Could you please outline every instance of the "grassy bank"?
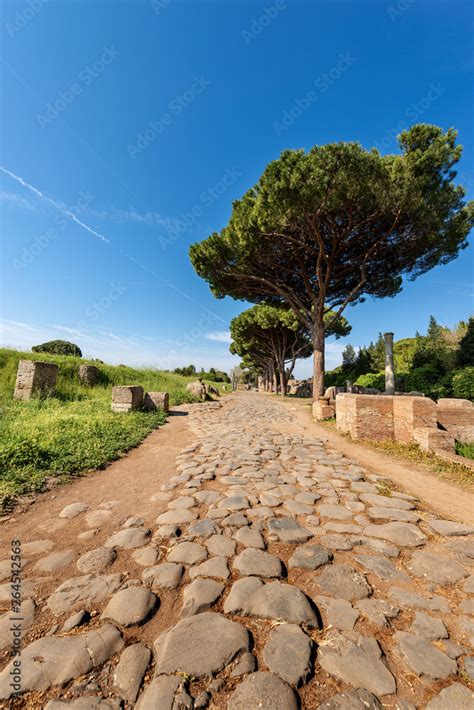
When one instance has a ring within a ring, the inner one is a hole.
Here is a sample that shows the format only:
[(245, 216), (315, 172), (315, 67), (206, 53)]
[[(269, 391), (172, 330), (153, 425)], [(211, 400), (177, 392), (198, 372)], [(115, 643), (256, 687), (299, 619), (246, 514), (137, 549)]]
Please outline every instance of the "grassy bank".
[[(77, 373), (79, 365), (89, 362), (79, 358), (20, 352), (0, 348), (0, 507), (7, 508), (18, 495), (42, 490), (48, 478), (52, 476), (65, 481), (88, 470), (101, 468), (141, 442), (148, 433), (165, 421), (164, 413), (135, 412), (124, 414), (112, 413), (110, 407), (112, 386), (123, 384), (142, 385), (147, 391), (168, 391), (172, 405), (195, 401), (186, 390), (186, 385), (196, 378), (150, 369), (136, 369), (124, 366), (116, 367), (95, 362), (91, 363), (99, 367), (101, 382), (92, 388), (81, 383)], [(17, 367), (19, 359), (32, 359), (53, 362), (60, 365), (56, 396), (47, 399), (18, 402), (12, 399)]]

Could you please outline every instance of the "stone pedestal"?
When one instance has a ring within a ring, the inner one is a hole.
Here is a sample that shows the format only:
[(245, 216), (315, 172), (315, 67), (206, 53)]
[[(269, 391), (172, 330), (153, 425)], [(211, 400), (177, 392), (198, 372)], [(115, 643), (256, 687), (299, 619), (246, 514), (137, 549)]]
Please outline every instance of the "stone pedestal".
[(333, 418), (336, 412), (335, 407), (330, 405), (328, 400), (319, 400), (314, 402), (312, 406), (313, 417), (319, 421)]
[(43, 396), (53, 395), (58, 374), (58, 366), (53, 363), (29, 360), (20, 360), (18, 366), (14, 394), (14, 398), (20, 400), (30, 400), (34, 395)]
[(100, 378), (100, 370), (96, 366), (90, 365), (81, 365), (78, 370), (78, 374), (79, 378), (84, 384), (91, 385), (97, 384)]
[(346, 393), (339, 393), (336, 398), (336, 421), (337, 429), (343, 433), (348, 434), (355, 439), (363, 439), (382, 440), (394, 438), (393, 410), (393, 397), (382, 395), (361, 395)]
[(144, 394), (143, 386), (116, 386), (112, 388), (112, 402), (111, 407), (113, 412), (127, 412), (139, 409), (143, 406)]
[(146, 392), (144, 398), (144, 406), (147, 411), (165, 410), (164, 411), (169, 413), (169, 393), (165, 392)]
[(414, 430), (417, 428), (437, 428), (437, 420), (436, 405), (434, 401), (428, 398), (413, 396), (394, 396), (393, 401), (394, 429), (394, 439), (399, 442), (404, 443), (409, 443), (414, 441)]

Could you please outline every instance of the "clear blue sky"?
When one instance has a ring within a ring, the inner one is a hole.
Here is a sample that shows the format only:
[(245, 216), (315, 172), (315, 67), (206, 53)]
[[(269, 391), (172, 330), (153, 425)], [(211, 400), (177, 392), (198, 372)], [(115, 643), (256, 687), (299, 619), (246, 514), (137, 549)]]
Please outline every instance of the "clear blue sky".
[[(352, 139), (389, 153), (396, 150), (395, 134), (418, 120), (457, 128), (465, 151), (458, 175), (474, 198), (472, 79), (473, 20), (469, 2), (454, 0), (265, 1), (220, 0), (215, 2), (171, 0), (116, 2), (8, 2), (2, 2), (1, 97), (1, 163), (11, 174), (0, 172), (2, 252), (2, 343), (28, 347), (42, 340), (61, 337), (78, 342), (85, 354), (113, 362), (157, 364), (169, 368), (191, 362), (199, 366), (232, 367), (227, 341), (229, 320), (247, 305), (227, 299), (218, 302), (194, 272), (188, 260), (188, 245), (225, 226), (234, 200), (258, 179), (265, 165), (284, 149)], [(379, 331), (393, 330), (398, 339), (425, 330), (430, 313), (449, 326), (472, 313), (473, 249), (469, 248), (454, 262), (411, 283), (394, 300), (370, 301), (346, 312), (354, 328), (348, 340), (358, 346), (376, 338)], [(338, 364), (344, 341), (328, 343), (328, 367)], [(299, 376), (310, 374), (309, 362), (299, 367)], [(35, 193), (13, 175), (39, 191)]]

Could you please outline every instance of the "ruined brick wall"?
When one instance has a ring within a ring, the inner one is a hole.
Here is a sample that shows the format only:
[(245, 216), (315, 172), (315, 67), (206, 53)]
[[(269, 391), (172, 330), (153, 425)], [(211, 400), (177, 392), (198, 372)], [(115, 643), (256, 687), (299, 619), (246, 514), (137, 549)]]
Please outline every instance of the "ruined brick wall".
[(127, 412), (141, 408), (143, 406), (144, 394), (143, 386), (114, 386), (112, 389), (112, 400), (111, 407), (113, 412)]
[(409, 443), (414, 441), (414, 428), (437, 428), (436, 405), (434, 401), (426, 397), (410, 396), (393, 396), (393, 403), (394, 429), (394, 437), (396, 441), (403, 443)]
[(428, 451), (444, 450), (447, 451), (454, 452), (454, 437), (447, 432), (436, 428), (424, 427), (419, 427), (414, 430), (413, 435), (413, 439), (419, 446), (421, 450)]
[(437, 407), (437, 422), (458, 440), (464, 443), (474, 443), (474, 404), (468, 400), (460, 399), (451, 399), (447, 398), (438, 400)]
[(339, 431), (349, 434), (353, 439), (364, 439), (381, 440), (394, 438), (393, 409), (393, 396), (377, 395), (360, 395), (348, 393), (341, 393), (336, 396), (336, 424)]
[(25, 401), (31, 399), (34, 395), (45, 396), (53, 394), (56, 384), (58, 373), (58, 366), (53, 363), (29, 360), (20, 360), (18, 365), (17, 374), (13, 398)]

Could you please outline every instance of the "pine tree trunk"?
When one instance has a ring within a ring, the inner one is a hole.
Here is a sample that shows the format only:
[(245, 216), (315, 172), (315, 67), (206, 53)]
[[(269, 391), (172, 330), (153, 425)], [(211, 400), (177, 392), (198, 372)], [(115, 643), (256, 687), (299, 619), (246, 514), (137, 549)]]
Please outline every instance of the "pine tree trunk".
[(324, 322), (322, 318), (318, 318), (314, 326), (313, 337), (313, 346), (314, 350), (313, 363), (313, 401), (317, 401), (318, 397), (324, 395), (324, 384), (325, 354), (324, 349), (325, 333)]

